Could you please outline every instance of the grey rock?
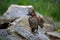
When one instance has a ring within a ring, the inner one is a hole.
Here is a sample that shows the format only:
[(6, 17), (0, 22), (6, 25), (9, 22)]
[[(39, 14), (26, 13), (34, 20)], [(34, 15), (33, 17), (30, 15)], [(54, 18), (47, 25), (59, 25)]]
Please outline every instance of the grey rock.
[(44, 22), (43, 26), (44, 24), (43, 29), (44, 30), (47, 32), (52, 32), (56, 30), (54, 30), (55, 28), (54, 21), (52, 17), (44, 16)]
[(0, 29), (0, 36), (2, 40), (9, 40), (11, 39), (7, 38), (8, 34), (6, 29)]
[(16, 5), (12, 4), (4, 14), (3, 16), (11, 18), (15, 19), (13, 18), (25, 17), (28, 13), (28, 8), (34, 8), (31, 6), (24, 6)]
[(27, 39), (30, 40), (49, 40), (49, 38), (45, 35), (43, 33), (39, 32), (39, 35), (38, 33), (34, 34), (33, 34), (29, 31), (24, 28), (24, 27), (19, 25), (18, 27), (18, 25), (13, 29), (14, 31), (13, 32), (18, 34), (22, 36), (22, 37)]
[(55, 37), (60, 38), (60, 33), (55, 31), (53, 32), (47, 32), (47, 34), (52, 36)]
[[(14, 21), (14, 23), (12, 23), (13, 25), (7, 29), (9, 32), (13, 32), (19, 34), (21, 36), (29, 40), (49, 40), (49, 38), (45, 34), (41, 33), (41, 31), (39, 31), (41, 29), (39, 28), (38, 33), (36, 35), (33, 34), (32, 35), (31, 28), (29, 27), (29, 23), (28, 23), (28, 17), (24, 17), (23, 19), (21, 19), (22, 20), (18, 19), (16, 21)], [(19, 20), (20, 20), (20, 21)], [(39, 33), (39, 34), (38, 34)], [(43, 37), (43, 38), (42, 38)]]
[(25, 39), (15, 33), (13, 33), (7, 36), (7, 38), (9, 38), (11, 40), (25, 40)]

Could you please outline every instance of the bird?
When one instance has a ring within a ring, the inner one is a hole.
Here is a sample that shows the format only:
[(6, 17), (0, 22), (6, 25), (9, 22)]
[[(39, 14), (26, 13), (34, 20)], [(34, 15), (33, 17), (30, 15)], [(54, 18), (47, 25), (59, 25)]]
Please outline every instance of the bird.
[(37, 15), (35, 13), (34, 9), (30, 9), (29, 12), (28, 16), (29, 14), (29, 16), (28, 20), (31, 28), (32, 33), (37, 33), (38, 29), (38, 22)]
[(31, 30), (33, 33), (37, 33), (38, 29), (38, 24), (42, 29), (44, 25), (43, 26), (44, 22), (44, 16), (40, 15), (41, 16), (37, 16), (34, 9), (33, 8), (29, 8), (29, 12), (28, 10), (29, 15), (28, 13), (29, 17), (28, 19), (31, 29)]

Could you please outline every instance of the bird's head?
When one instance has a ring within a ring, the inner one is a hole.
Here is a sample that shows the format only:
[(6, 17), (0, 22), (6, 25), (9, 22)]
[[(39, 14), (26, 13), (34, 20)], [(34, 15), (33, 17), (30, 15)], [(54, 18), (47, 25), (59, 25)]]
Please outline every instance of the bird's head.
[(33, 8), (29, 8), (28, 15), (33, 16), (37, 16), (34, 9)]

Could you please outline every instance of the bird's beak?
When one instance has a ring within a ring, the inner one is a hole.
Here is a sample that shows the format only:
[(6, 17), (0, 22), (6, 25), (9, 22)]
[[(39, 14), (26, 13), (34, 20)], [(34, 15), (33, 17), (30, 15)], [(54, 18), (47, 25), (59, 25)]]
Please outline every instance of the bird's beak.
[(32, 14), (27, 14), (28, 16)]

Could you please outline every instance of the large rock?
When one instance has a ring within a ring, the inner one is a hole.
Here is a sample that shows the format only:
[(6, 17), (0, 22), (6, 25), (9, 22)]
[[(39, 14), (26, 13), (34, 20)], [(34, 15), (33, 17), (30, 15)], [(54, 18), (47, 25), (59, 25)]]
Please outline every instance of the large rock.
[[(30, 8), (34, 8), (30, 5), (26, 6), (22, 6), (13, 4), (11, 5), (10, 5), (8, 9), (3, 15), (4, 16), (0, 16), (0, 23), (2, 23), (12, 21), (18, 18), (27, 16), (29, 9)], [(41, 14), (36, 14), (39, 15)], [(37, 12), (36, 11), (36, 13), (37, 13)]]
[(7, 29), (12, 31), (14, 28), (15, 27), (17, 26), (15, 25), (21, 25), (25, 28), (24, 29), (30, 30), (28, 19), (30, 17), (26, 16), (28, 17), (22, 17), (17, 19), (9, 25), (11, 25), (12, 26), (8, 27), (9, 28)]
[(29, 6), (24, 6), (16, 5), (12, 4), (4, 14), (3, 16), (12, 18), (16, 18), (23, 17), (27, 16), (29, 8), (33, 8), (34, 7), (27, 5)]
[(49, 36), (51, 40), (60, 40), (60, 33), (59, 33), (55, 31), (56, 32), (47, 32), (47, 33)]
[[(12, 24), (12, 26), (7, 29), (8, 30), (8, 32), (13, 32), (19, 34), (21, 36), (29, 40), (49, 40), (49, 38), (44, 34), (42, 32), (38, 31), (38, 33), (35, 34), (32, 34), (32, 32), (31, 32), (31, 28), (29, 27), (29, 23), (28, 23), (28, 17), (24, 17), (23, 19), (22, 18), (20, 18), (16, 20)], [(39, 30), (41, 30), (39, 29)], [(40, 33), (38, 34), (38, 33)], [(43, 37), (43, 38), (42, 38)]]
[(30, 5), (31, 6), (27, 5), (29, 6), (22, 6), (11, 4), (13, 5), (10, 5), (8, 9), (3, 15), (3, 16), (0, 17), (0, 23), (2, 23), (12, 21), (16, 19), (17, 18), (23, 17), (27, 16), (29, 8), (34, 8)]
[(51, 24), (44, 23), (43, 31), (44, 30), (47, 32), (51, 32), (55, 31), (54, 28), (55, 27)]
[(55, 37), (60, 38), (60, 33), (58, 32), (47, 32), (47, 34)]
[[(20, 26), (17, 25), (13, 30), (14, 33), (18, 34), (24, 38), (30, 40), (49, 40), (49, 38), (45, 35), (43, 33), (39, 32), (39, 34), (32, 34), (31, 31), (28, 30), (22, 26), (18, 25)], [(10, 31), (11, 31), (11, 30), (10, 29)]]
[(53, 18), (52, 17), (44, 16), (44, 22), (43, 26), (44, 24), (43, 30), (48, 31), (46, 32), (51, 32), (55, 31), (55, 28), (53, 27), (55, 27)]

